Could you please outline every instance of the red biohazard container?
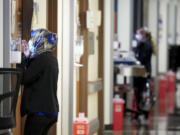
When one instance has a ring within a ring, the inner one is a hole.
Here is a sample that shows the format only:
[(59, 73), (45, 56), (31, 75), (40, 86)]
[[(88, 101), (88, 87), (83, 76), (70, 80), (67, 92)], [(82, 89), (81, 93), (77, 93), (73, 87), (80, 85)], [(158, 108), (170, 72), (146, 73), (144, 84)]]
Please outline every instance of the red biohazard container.
[(84, 113), (79, 113), (79, 117), (75, 119), (77, 120), (74, 121), (74, 134), (72, 135), (89, 135), (89, 122), (87, 118), (86, 118)]
[(174, 113), (175, 105), (175, 85), (176, 77), (174, 72), (170, 71), (168, 73), (168, 113), (170, 114)]
[(167, 97), (166, 95), (167, 91), (167, 78), (166, 77), (162, 75), (161, 77), (160, 75), (159, 82), (159, 96), (158, 101), (159, 115), (161, 116), (165, 116), (166, 114), (166, 103), (167, 99), (166, 101)]
[(125, 101), (118, 96), (120, 95), (115, 95), (115, 98), (113, 100), (113, 130), (118, 131), (116, 130), (121, 131), (122, 131), (123, 120), (124, 110), (124, 105)]
[(166, 77), (162, 75), (161, 77), (160, 75), (159, 84), (159, 100), (165, 100), (166, 99), (167, 87), (167, 78)]

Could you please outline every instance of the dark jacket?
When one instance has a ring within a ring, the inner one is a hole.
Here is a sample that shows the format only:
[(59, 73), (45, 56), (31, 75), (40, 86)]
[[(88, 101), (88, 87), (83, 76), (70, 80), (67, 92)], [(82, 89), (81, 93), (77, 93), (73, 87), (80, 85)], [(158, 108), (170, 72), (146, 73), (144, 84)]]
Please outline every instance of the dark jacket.
[(152, 44), (152, 42), (147, 40), (148, 41), (143, 42), (139, 42), (139, 43), (135, 51), (136, 58), (141, 62), (141, 64), (145, 66), (146, 70), (149, 75), (148, 77), (152, 76), (151, 75), (151, 59), (153, 51)]
[(45, 52), (36, 57), (32, 59), (27, 59), (22, 63), (25, 63), (26, 69), (24, 72), (23, 77), (24, 90), (23, 93), (21, 107), (21, 115), (23, 116), (26, 114), (39, 112), (46, 113), (57, 113), (59, 110), (59, 108), (57, 96), (57, 91), (58, 71), (58, 63), (56, 57), (50, 52)]

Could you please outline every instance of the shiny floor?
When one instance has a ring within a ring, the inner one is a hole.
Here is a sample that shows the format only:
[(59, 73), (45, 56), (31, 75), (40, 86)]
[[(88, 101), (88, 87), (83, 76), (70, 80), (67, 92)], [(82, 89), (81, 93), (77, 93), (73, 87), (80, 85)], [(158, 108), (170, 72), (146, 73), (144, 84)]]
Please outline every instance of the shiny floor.
[[(122, 131), (118, 131), (106, 130), (104, 134), (105, 135), (180, 135), (180, 103), (179, 99), (180, 97), (178, 93), (180, 93), (180, 85), (178, 84), (176, 92), (174, 93), (174, 97), (169, 97), (169, 101), (168, 99), (167, 101), (169, 94), (166, 95), (166, 100), (158, 101), (157, 102), (150, 114), (148, 121), (147, 120), (145, 124), (143, 121), (143, 117), (141, 117), (141, 124), (137, 124), (133, 123), (131, 119), (131, 115), (126, 115), (124, 118), (123, 126), (123, 130)], [(161, 99), (159, 98), (158, 98), (159, 100)]]

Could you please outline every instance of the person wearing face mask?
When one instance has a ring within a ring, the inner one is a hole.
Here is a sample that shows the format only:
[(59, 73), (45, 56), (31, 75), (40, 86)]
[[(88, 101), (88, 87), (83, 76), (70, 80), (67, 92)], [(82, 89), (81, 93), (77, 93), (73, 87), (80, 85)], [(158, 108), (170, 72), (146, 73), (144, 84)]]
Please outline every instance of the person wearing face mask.
[[(133, 82), (134, 89), (136, 98), (136, 100), (138, 111), (143, 112), (144, 115), (146, 120), (148, 119), (149, 112), (147, 111), (142, 110), (140, 106), (140, 103), (142, 99), (142, 93), (145, 88), (146, 90), (146, 85), (148, 80), (151, 79), (151, 59), (153, 52), (152, 38), (150, 32), (142, 28), (138, 30), (137, 31), (135, 37), (138, 43), (137, 48), (133, 51), (135, 51), (135, 56), (137, 60), (142, 64), (140, 65), (144, 65), (146, 70), (147, 76), (146, 78), (140, 77), (134, 77)], [(134, 120), (138, 120), (139, 115), (137, 113), (133, 118)]]
[(24, 49), (24, 58), (20, 67), (24, 68), (23, 79), (22, 84), (24, 84), (24, 88), (23, 93), (21, 107), (21, 115), (23, 116), (28, 115), (25, 123), (24, 135), (47, 135), (50, 128), (53, 124), (57, 122), (59, 108), (57, 96), (57, 89), (58, 73), (59, 71), (57, 58), (53, 55), (52, 51), (57, 45), (57, 38), (56, 34), (52, 33), (45, 29), (39, 29), (31, 32), (31, 38), (28, 43), (24, 39), (22, 42)]
[(136, 36), (135, 36), (138, 42), (138, 45), (135, 51), (135, 55), (137, 59), (138, 60), (142, 63), (141, 64), (145, 66), (147, 74), (148, 74), (147, 77), (148, 78), (150, 79), (151, 77), (151, 59), (153, 52), (153, 47), (151, 33), (148, 31), (142, 28), (138, 30), (137, 31)]

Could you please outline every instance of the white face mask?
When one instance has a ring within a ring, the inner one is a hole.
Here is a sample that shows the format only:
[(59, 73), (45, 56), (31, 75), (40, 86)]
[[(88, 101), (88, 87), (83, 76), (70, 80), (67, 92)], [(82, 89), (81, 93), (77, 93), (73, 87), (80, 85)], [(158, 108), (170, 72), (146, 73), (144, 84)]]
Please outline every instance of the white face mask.
[(142, 36), (140, 34), (136, 34), (135, 37), (138, 41), (141, 41), (142, 40)]
[(33, 45), (32, 39), (31, 41), (30, 39), (28, 43), (30, 52), (34, 53), (35, 51), (35, 47)]

